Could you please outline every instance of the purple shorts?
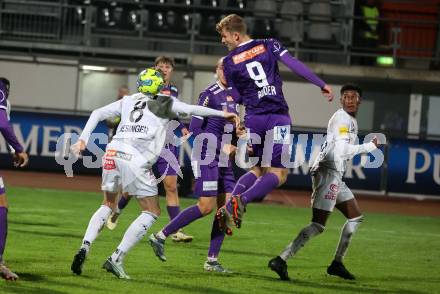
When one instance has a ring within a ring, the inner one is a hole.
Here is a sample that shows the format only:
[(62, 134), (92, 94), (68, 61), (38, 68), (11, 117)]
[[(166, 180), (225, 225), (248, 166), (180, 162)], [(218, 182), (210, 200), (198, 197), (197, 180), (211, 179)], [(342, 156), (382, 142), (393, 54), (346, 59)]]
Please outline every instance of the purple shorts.
[[(284, 168), (282, 161), (282, 150), (284, 145), (291, 144), (290, 133), (291, 119), (288, 114), (260, 114), (256, 115), (247, 115), (245, 118), (245, 125), (249, 132), (258, 135), (261, 139), (261, 144), (252, 144), (253, 152), (252, 157), (258, 157), (259, 159), (257, 166), (269, 167)], [(267, 131), (273, 131), (271, 135), (266, 137)], [(268, 149), (264, 153), (264, 146)], [(271, 143), (273, 143), (273, 148), (270, 148)]]
[[(166, 176), (176, 176), (177, 174), (176, 170), (173, 169), (164, 158), (160, 157), (159, 157), (157, 161), (154, 165), (153, 168), (157, 169), (157, 171), (159, 174), (159, 176), (165, 175)], [(177, 148), (173, 145), (166, 145), (165, 148), (170, 150), (174, 155), (178, 163), (178, 161)]]
[(5, 194), (6, 192), (5, 186), (4, 183), (3, 179), (0, 175), (0, 195)]
[(223, 193), (231, 193), (233, 190), (236, 182), (231, 163), (228, 167), (218, 167), (218, 163), (219, 162), (215, 161), (207, 165), (200, 166), (200, 177), (196, 177), (194, 191), (194, 195), (198, 197), (205, 196), (211, 196), (215, 197)]

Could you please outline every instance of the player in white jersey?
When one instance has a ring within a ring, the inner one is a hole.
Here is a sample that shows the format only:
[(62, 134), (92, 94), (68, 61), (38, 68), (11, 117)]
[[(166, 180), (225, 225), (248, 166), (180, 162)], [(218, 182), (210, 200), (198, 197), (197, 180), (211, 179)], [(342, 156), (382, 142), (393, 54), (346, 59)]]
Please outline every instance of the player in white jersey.
[[(111, 117), (120, 116), (121, 121), (111, 142), (107, 145), (105, 154), (103, 158), (102, 187), (104, 194), (104, 202), (91, 218), (82, 242), (81, 248), (75, 256), (70, 269), (76, 274), (81, 275), (83, 265), (92, 243), (96, 238), (112, 211), (116, 207), (117, 195), (120, 190), (125, 193), (137, 198), (142, 211), (138, 218), (134, 220), (125, 233), (121, 242), (115, 251), (104, 264), (103, 268), (120, 278), (130, 279), (123, 269), (123, 260), (128, 251), (141, 239), (159, 216), (160, 212), (156, 179), (152, 175), (151, 168), (160, 154), (166, 139), (166, 125), (170, 117), (175, 117), (179, 115), (192, 115), (224, 117), (238, 123), (238, 117), (234, 114), (215, 110), (200, 106), (191, 105), (175, 100), (168, 96), (160, 95), (153, 96), (161, 89), (159, 88), (147, 93), (139, 93), (124, 97), (120, 100), (93, 111), (77, 143), (71, 146), (72, 152), (78, 155), (84, 150), (91, 135), (97, 124), (101, 121)], [(138, 85), (145, 75), (145, 70), (138, 76)], [(147, 69), (154, 75), (160, 75), (155, 69)]]
[(280, 255), (270, 260), (268, 266), (279, 275), (282, 280), (289, 280), (286, 261), (297, 253), (309, 239), (323, 232), (328, 218), (334, 207), (341, 211), (347, 220), (342, 229), (334, 260), (327, 269), (327, 273), (351, 280), (356, 278), (343, 266), (343, 259), (348, 248), (352, 236), (363, 219), (362, 214), (351, 190), (347, 187), (342, 178), (346, 168), (346, 162), (358, 154), (371, 152), (376, 149), (378, 144), (377, 137), (370, 142), (355, 146), (358, 130), (357, 122), (355, 117), (361, 100), (362, 92), (358, 86), (351, 84), (346, 84), (341, 89), (341, 100), (342, 108), (335, 112), (328, 124), (326, 140), (321, 147), (321, 151), (311, 169), (313, 187), (312, 200), (313, 215), (311, 223), (302, 229), (298, 235), (285, 249)]

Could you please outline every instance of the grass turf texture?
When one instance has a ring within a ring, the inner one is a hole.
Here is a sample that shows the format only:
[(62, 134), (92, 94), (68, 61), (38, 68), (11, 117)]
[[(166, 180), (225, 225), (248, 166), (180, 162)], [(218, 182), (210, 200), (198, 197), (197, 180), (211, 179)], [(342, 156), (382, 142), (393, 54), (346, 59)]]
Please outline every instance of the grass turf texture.
[[(220, 257), (221, 264), (235, 272), (232, 276), (203, 272), (203, 266), (209, 244), (210, 228), (213, 215), (197, 221), (186, 228), (186, 232), (195, 236), (193, 243), (177, 244), (168, 239), (166, 246), (167, 263), (160, 262), (154, 255), (145, 238), (130, 252), (125, 261), (125, 271), (134, 279), (129, 281), (119, 280), (101, 268), (102, 264), (118, 245), (126, 228), (138, 214), (138, 204), (133, 200), (121, 216), (118, 227), (113, 231), (104, 229), (92, 247), (81, 276), (73, 275), (70, 270), (72, 259), (79, 247), (90, 217), (100, 204), (101, 195), (94, 193), (18, 188), (11, 188), (7, 191), (10, 205), (9, 222), (9, 234), (5, 257), (10, 267), (20, 275), (21, 279), (17, 282), (0, 281), (0, 293), (161, 293), (348, 293), (438, 293), (440, 288), (440, 218), (406, 216), (368, 213), (352, 242), (345, 261), (346, 267), (359, 278), (353, 283), (325, 275), (326, 266), (331, 262), (339, 236), (339, 230), (345, 219), (337, 212), (332, 215), (324, 234), (311, 240), (296, 257), (288, 261), (291, 282), (280, 281), (274, 272), (267, 268), (268, 260), (279, 253), (284, 247), (310, 219), (310, 210), (254, 204), (249, 206), (241, 230), (234, 230), (234, 236), (226, 238)], [(168, 220), (163, 197), (161, 201), (162, 216), (148, 233), (158, 231)], [(182, 207), (195, 203), (195, 199), (182, 199)]]

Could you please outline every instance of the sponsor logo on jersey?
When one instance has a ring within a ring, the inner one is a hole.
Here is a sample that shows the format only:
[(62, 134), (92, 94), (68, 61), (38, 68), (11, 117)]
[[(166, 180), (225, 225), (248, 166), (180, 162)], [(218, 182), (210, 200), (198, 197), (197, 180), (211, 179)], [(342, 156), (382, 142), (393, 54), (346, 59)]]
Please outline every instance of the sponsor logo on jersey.
[(232, 58), (234, 63), (234, 64), (238, 64), (242, 62), (246, 61), (255, 57), (266, 52), (266, 49), (263, 44), (260, 44), (250, 49), (233, 56)]
[(338, 185), (334, 184), (331, 184), (330, 186), (330, 190), (334, 192), (338, 192), (339, 190), (339, 189)]
[(339, 129), (339, 134), (341, 135), (348, 134), (349, 130), (349, 129), (348, 127), (344, 125), (345, 126), (340, 126)]
[(218, 182), (216, 181), (203, 181), (203, 191), (216, 191), (218, 186)]
[(116, 151), (115, 157), (119, 158), (123, 160), (130, 161), (132, 158), (132, 154), (130, 154), (120, 151)]
[(104, 164), (103, 166), (104, 170), (111, 170), (116, 169), (116, 165), (114, 160), (113, 159), (105, 158), (103, 159), (105, 159)]
[(113, 150), (109, 149), (111, 150), (107, 150), (105, 154), (106, 159), (107, 158), (109, 157), (113, 157), (115, 156), (117, 151), (115, 150)]

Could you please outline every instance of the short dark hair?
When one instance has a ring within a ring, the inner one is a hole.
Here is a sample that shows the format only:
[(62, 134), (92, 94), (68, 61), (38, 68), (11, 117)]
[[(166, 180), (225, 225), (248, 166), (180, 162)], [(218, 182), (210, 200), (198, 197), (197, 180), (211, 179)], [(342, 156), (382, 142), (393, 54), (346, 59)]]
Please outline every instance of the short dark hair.
[(6, 96), (10, 95), (9, 94), (10, 85), (10, 81), (6, 78), (4, 77), (0, 77), (0, 84), (4, 85), (4, 89), (6, 90)]
[(156, 66), (160, 63), (170, 64), (174, 69), (175, 65), (175, 62), (173, 58), (171, 57), (163, 56), (159, 56), (155, 59), (154, 66)]
[(341, 96), (345, 91), (355, 91), (360, 95), (358, 96), (362, 97), (362, 92), (361, 88), (357, 85), (352, 83), (346, 83), (348, 84), (344, 84), (341, 89), (340, 92)]

